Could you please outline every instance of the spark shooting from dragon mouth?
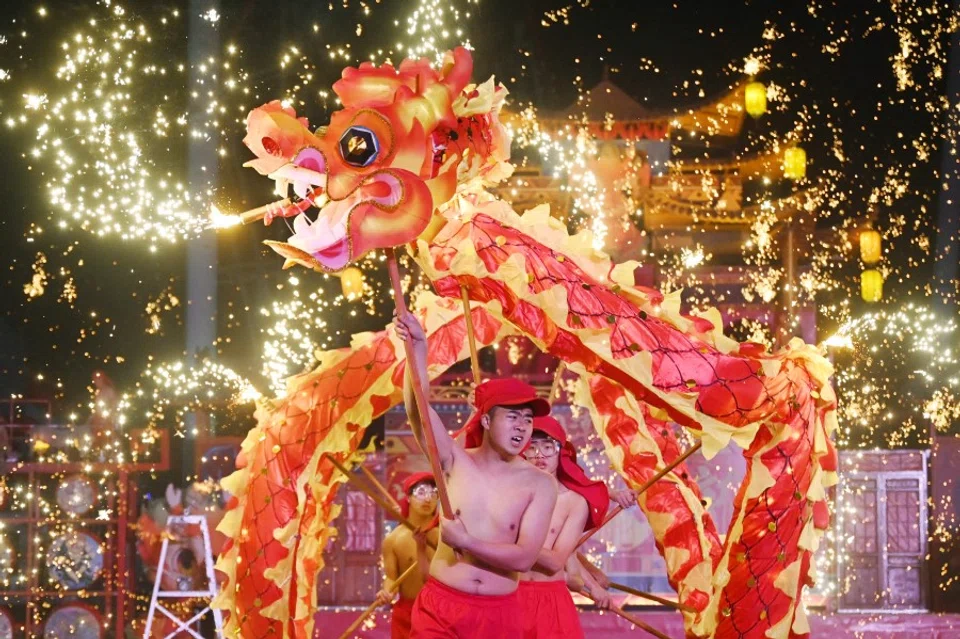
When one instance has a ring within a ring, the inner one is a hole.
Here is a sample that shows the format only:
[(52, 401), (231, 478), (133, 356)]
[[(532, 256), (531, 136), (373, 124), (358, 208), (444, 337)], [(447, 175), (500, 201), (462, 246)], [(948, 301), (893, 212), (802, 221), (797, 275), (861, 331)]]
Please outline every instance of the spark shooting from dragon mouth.
[(207, 228), (220, 229), (227, 229), (242, 224), (242, 217), (239, 215), (222, 213), (217, 206), (212, 205), (210, 213), (209, 222)]

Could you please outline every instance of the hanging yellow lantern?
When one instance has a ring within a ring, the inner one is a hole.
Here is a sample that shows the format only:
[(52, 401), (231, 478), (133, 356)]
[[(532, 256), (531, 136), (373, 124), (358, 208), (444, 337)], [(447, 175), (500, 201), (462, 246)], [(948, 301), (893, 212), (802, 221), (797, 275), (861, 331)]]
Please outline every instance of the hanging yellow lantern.
[(798, 180), (804, 178), (806, 173), (806, 152), (800, 147), (796, 146), (788, 148), (784, 151), (783, 163), (784, 171), (784, 177), (794, 180)]
[(767, 112), (767, 93), (766, 88), (763, 83), (754, 81), (746, 85), (745, 90), (745, 110), (751, 117), (758, 118)]
[(868, 269), (861, 272), (861, 295), (863, 300), (871, 303), (878, 302), (882, 299), (883, 293), (883, 276), (878, 270), (872, 269)]
[(881, 236), (879, 232), (873, 229), (865, 229), (860, 234), (860, 246), (861, 258), (865, 264), (873, 264), (879, 262), (881, 258)]
[(352, 301), (361, 297), (363, 293), (364, 281), (364, 277), (363, 273), (359, 268), (351, 266), (344, 270), (341, 274), (342, 291), (345, 298)]

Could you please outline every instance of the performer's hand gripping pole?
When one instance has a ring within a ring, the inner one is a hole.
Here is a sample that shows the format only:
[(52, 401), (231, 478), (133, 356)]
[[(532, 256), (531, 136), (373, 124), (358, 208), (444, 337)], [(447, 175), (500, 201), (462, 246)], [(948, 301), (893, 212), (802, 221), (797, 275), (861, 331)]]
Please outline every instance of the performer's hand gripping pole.
[(609, 587), (641, 598), (653, 601), (670, 608), (683, 612), (693, 614), (697, 614), (697, 610), (691, 606), (686, 605), (645, 592), (620, 583), (611, 582)]
[[(382, 604), (378, 600), (369, 605), (358, 618), (341, 634), (339, 639), (350, 639), (363, 622)], [(393, 582), (389, 588), (391, 595), (396, 593), (403, 581), (413, 574), (418, 567), (416, 561)]]

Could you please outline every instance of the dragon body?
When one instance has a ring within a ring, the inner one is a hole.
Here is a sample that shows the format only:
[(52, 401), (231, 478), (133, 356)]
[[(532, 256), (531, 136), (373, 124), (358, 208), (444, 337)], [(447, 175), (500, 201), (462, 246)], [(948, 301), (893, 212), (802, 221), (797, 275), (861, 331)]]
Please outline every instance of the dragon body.
[[(667, 295), (635, 285), (636, 263), (615, 264), (593, 248), (590, 232), (572, 234), (542, 206), (520, 215), (488, 190), (511, 174), (509, 138), (498, 117), (507, 91), (493, 82), (471, 85), (472, 61), (467, 50), (457, 49), (436, 69), (425, 61), (346, 69), (334, 88), (345, 107), (315, 134), (291, 111), (272, 103), (250, 113), (246, 143), (257, 157), (249, 165), (294, 190), (297, 202), (278, 214), (297, 216), (289, 242), (270, 244), (291, 265), (335, 273), (368, 251), (406, 245), (437, 293), (420, 297), (420, 312), (428, 332), (430, 375), (436, 376), (467, 355), (461, 291), (468, 292), (479, 345), (492, 344), (509, 334), (522, 334), (559, 359), (578, 377), (577, 401), (588, 409), (613, 466), (630, 485), (639, 486), (683, 451), (668, 422), (677, 423), (701, 441), (707, 458), (732, 442), (743, 448), (748, 471), (736, 497), (734, 519), (722, 541), (695, 483), (682, 464), (639, 498), (680, 600), (698, 612), (684, 614), (688, 637), (795, 637), (809, 634), (800, 597), (812, 580), (812, 557), (828, 521), (825, 488), (835, 482), (836, 454), (829, 437), (836, 424), (836, 398), (828, 382), (830, 366), (814, 348), (796, 340), (774, 354), (753, 343), (739, 344), (723, 336), (719, 313), (681, 314), (678, 294)], [(318, 574), (337, 509), (333, 501), (340, 481), (326, 455), (350, 462), (369, 422), (401, 400), (404, 351), (390, 329), (357, 337), (350, 348), (325, 354), (315, 371), (290, 379), (286, 396), (258, 407), (258, 424), (245, 441), (238, 471), (224, 482), (235, 497), (220, 529), (232, 540), (217, 563), (229, 580), (217, 603), (228, 612), (228, 631), (242, 637), (311, 637)], [(305, 200), (318, 209), (314, 219), (303, 212)]]

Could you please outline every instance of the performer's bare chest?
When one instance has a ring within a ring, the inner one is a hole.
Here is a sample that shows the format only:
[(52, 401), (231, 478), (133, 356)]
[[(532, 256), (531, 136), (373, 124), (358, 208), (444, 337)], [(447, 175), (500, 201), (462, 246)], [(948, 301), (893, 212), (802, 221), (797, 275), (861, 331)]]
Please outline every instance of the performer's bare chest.
[(576, 505), (578, 499), (582, 499), (578, 494), (562, 487), (558, 495), (557, 502), (551, 517), (550, 526), (544, 546), (547, 548), (552, 548), (572, 510)]
[(491, 541), (516, 541), (521, 520), (531, 497), (529, 488), (523, 485), (524, 473), (511, 469), (496, 474), (484, 472), (467, 460), (459, 460), (449, 474), (448, 481), (452, 506), (470, 533)]

